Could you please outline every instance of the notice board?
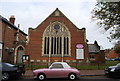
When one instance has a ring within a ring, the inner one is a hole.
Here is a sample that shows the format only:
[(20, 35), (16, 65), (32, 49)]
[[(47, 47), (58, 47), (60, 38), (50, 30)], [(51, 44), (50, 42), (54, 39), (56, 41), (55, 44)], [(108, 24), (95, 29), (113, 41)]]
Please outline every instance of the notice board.
[(84, 59), (84, 50), (82, 49), (76, 49), (76, 59)]

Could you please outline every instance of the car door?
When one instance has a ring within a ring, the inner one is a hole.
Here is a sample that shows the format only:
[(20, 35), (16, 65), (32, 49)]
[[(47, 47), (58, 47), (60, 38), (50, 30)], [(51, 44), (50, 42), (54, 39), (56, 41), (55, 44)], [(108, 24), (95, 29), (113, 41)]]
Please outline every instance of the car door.
[(117, 68), (117, 74), (120, 78), (120, 64)]
[(48, 70), (46, 74), (47, 74), (47, 77), (57, 77), (55, 78), (59, 77), (63, 77), (64, 75), (64, 69), (62, 65), (63, 64), (53, 64)]

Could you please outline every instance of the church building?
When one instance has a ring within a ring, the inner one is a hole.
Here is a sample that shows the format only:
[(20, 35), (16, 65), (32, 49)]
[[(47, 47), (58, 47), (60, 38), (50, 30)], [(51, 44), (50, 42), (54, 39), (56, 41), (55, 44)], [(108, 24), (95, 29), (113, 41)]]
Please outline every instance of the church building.
[(56, 10), (52, 13), (41, 23), (35, 28), (29, 28), (28, 37), (28, 43), (26, 47), (26, 55), (28, 55), (30, 59), (30, 62), (37, 63), (44, 63), (61, 62), (74, 63), (87, 62), (87, 61), (89, 57), (88, 52), (88, 48), (86, 36), (86, 29), (84, 28), (80, 29), (73, 24), (57, 7)]

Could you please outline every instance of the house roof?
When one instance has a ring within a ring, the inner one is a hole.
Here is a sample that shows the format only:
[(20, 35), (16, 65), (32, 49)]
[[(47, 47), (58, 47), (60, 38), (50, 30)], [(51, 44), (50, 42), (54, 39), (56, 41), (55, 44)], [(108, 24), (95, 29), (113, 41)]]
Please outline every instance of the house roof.
[(101, 46), (100, 46), (100, 50), (106, 50)]
[(97, 45), (93, 44), (88, 44), (89, 52), (90, 53), (99, 53), (100, 51), (99, 47)]
[[(18, 27), (17, 27), (14, 25), (9, 21), (5, 18), (0, 15), (0, 20), (1, 20), (5, 22), (9, 25), (16, 30), (18, 30)], [(27, 34), (21, 30), (18, 31), (20, 31), (23, 35), (27, 36)]]

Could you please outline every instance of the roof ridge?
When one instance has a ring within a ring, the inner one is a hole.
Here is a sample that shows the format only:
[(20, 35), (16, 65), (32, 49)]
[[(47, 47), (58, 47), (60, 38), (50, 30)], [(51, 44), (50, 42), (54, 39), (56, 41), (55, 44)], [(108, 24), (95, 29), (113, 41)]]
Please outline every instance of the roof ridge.
[[(13, 28), (17, 30), (19, 28), (13, 24), (9, 21), (7, 20), (9, 19), (7, 19), (1, 15), (0, 16), (1, 21), (2, 20), (13, 27)], [(27, 36), (27, 34), (20, 29), (19, 29), (21, 33), (22, 33)]]

